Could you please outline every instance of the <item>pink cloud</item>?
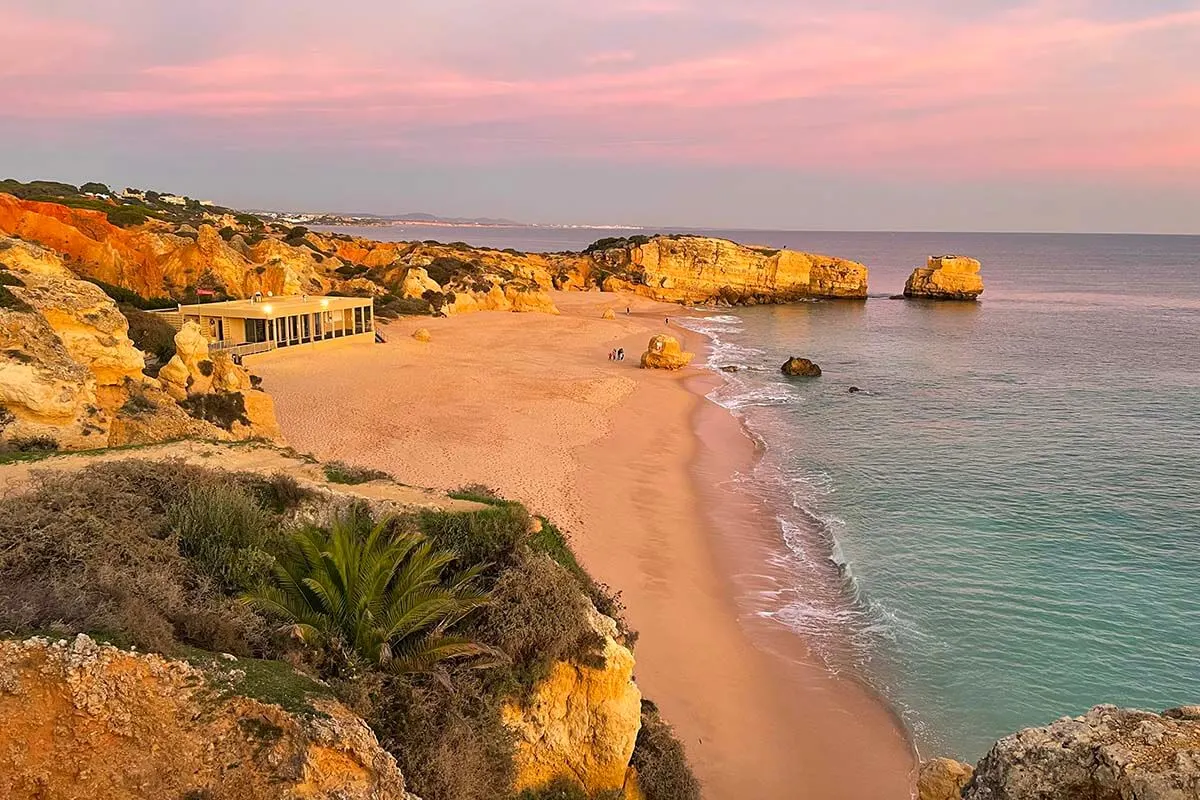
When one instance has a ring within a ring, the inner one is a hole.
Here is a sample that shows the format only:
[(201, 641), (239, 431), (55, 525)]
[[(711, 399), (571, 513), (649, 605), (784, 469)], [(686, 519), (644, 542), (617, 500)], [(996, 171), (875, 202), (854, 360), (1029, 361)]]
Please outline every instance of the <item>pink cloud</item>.
[[(781, 3), (764, 12), (762, 1), (752, 8), (765, 33), (760, 37), (644, 65), (631, 48), (592, 51), (578, 59), (587, 68), (579, 74), (516, 77), (410, 53), (400, 47), (366, 56), (350, 40), (332, 36), (270, 51), (242, 51), (177, 65), (144, 64), (124, 58), (110, 35), (83, 27), (61, 29), (32, 17), (16, 17), (17, 36), (0, 29), (0, 44), (65, 36), (78, 43), (75, 57), (37, 62), (47, 81), (0, 83), (0, 101), (16, 117), (82, 120), (116, 116), (192, 120), (202, 131), (218, 127), (234, 136), (273, 138), (283, 128), (292, 138), (318, 143), (349, 131), (364, 146), (424, 153), (433, 158), (501, 158), (528, 153), (741, 164), (974, 174), (1034, 170), (1149, 173), (1175, 177), (1200, 175), (1200, 77), (1189, 54), (1200, 51), (1200, 10), (1148, 14), (1136, 19), (1108, 20), (1086, 15), (1087, 5), (1037, 2), (971, 22), (907, 10), (804, 13)], [(699, 13), (680, 3), (633, 1), (612, 7), (626, 14)], [(76, 77), (115, 62), (122, 65), (101, 88)]]

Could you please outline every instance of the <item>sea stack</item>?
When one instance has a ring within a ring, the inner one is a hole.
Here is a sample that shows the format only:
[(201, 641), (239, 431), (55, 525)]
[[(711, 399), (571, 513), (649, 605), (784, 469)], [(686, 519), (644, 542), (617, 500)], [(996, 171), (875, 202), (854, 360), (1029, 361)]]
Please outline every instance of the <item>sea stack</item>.
[(793, 356), (781, 366), (781, 371), (784, 375), (792, 377), (820, 377), (822, 374), (821, 368), (814, 362), (809, 359)]
[(641, 358), (641, 368), (654, 369), (676, 370), (688, 366), (694, 357), (693, 353), (684, 352), (678, 340), (673, 337), (665, 335), (655, 335), (650, 340), (646, 351)]
[(915, 269), (906, 283), (903, 297), (946, 300), (975, 301), (984, 289), (982, 278), (979, 273), (981, 265), (978, 260), (963, 256), (945, 255), (929, 257), (927, 267)]

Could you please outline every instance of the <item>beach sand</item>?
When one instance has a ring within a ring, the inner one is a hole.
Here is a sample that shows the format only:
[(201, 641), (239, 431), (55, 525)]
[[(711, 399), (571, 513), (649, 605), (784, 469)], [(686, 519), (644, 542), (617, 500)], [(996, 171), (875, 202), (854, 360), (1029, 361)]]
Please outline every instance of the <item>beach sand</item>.
[[(349, 344), (280, 351), (247, 360), (276, 401), (283, 433), (293, 447), (320, 456), (385, 469), (406, 483), (443, 489), (479, 482), (522, 501), (567, 529), (581, 561), (597, 579), (620, 591), (631, 625), (641, 633), (636, 650), (638, 684), (675, 727), (711, 800), (810, 798), (814, 800), (900, 800), (911, 797), (913, 757), (909, 741), (887, 707), (853, 679), (829, 675), (794, 633), (740, 612), (734, 585), (763, 565), (773, 529), (770, 515), (736, 491), (729, 478), (753, 464), (755, 447), (732, 416), (702, 397), (718, 378), (696, 367), (674, 374), (639, 370), (638, 359), (652, 333), (672, 333), (693, 350), (703, 350), (703, 337), (664, 322), (684, 309), (637, 298), (595, 293), (555, 293), (562, 315), (482, 313), (448, 319), (405, 319), (385, 327), (386, 345)], [(432, 342), (419, 343), (409, 336), (419, 326), (431, 331)], [(611, 363), (606, 353), (624, 346), (627, 360)], [(600, 319), (604, 308), (616, 310), (617, 320)]]

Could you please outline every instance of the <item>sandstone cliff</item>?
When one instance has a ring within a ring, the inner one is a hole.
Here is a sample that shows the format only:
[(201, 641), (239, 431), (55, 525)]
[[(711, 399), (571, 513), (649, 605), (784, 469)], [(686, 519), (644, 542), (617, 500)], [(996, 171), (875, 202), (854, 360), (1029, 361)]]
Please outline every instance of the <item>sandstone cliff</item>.
[(606, 291), (627, 291), (667, 302), (747, 304), (786, 302), (809, 298), (866, 298), (868, 268), (855, 262), (822, 255), (741, 245), (727, 240), (696, 236), (657, 236), (644, 243), (630, 243), (597, 251), (592, 254), (601, 271), (609, 273), (602, 282)]
[[(160, 382), (143, 374), (145, 359), (129, 339), (127, 321), (109, 297), (94, 284), (76, 279), (58, 256), (43, 247), (0, 236), (0, 443), (21, 448), (32, 446), (42, 449), (88, 449), (190, 436), (217, 438), (275, 437), (279, 433), (268, 398), (253, 398), (253, 417), (242, 427), (222, 429), (189, 414), (164, 391)], [(222, 374), (227, 383), (235, 379), (248, 387), (249, 378), (231, 364)]]
[(515, 791), (543, 787), (557, 778), (566, 778), (583, 786), (591, 794), (620, 790), (628, 798), (634, 797), (636, 781), (629, 765), (640, 726), (641, 694), (633, 680), (634, 658), (630, 650), (618, 642), (615, 622), (590, 608), (592, 627), (603, 637), (603, 669), (562, 662), (555, 663), (549, 676), (538, 684), (527, 702), (506, 704), (503, 711), (504, 722), (513, 730), (517, 742)]
[(980, 274), (980, 262), (974, 259), (960, 256), (933, 256), (928, 259), (927, 267), (915, 269), (905, 285), (904, 296), (912, 298), (923, 298), (945, 300), (975, 300), (983, 291), (984, 287)]
[(276, 664), (270, 678), (274, 691), (287, 684), (292, 694), (284, 701), (250, 697), (264, 664), (212, 656), (204, 668), (154, 655), (141, 655), (98, 644), (81, 634), (72, 641), (39, 639), (0, 642), (0, 796), (14, 800), (73, 800), (80, 797), (101, 797), (113, 800), (182, 797), (233, 800), (413, 800), (392, 757), (381, 748), (370, 728), (337, 702), (321, 694), (320, 687)]

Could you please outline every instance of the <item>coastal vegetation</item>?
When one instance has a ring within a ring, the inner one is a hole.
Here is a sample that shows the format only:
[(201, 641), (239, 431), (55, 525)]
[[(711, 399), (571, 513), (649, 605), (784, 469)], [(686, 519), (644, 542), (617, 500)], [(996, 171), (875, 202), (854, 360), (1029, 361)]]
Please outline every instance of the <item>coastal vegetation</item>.
[[(399, 763), (411, 790), (426, 800), (488, 800), (502, 796), (517, 774), (514, 733), (502, 718), (506, 704), (522, 702), (557, 662), (602, 669), (604, 640), (589, 621), (594, 597), (613, 615), (620, 605), (581, 570), (560, 530), (479, 486), (455, 494), (479, 504), (474, 511), (425, 510), (383, 514), (361, 501), (338, 500), (302, 487), (290, 476), (232, 472), (177, 462), (134, 459), (94, 464), (74, 472), (38, 472), (26, 491), (0, 499), (0, 628), (10, 636), (87, 634), (101, 641), (187, 660), (213, 674), (223, 693), (236, 691), (230, 679), (219, 680), (222, 652), (238, 657), (237, 694), (258, 693), (302, 714), (313, 692), (332, 694), (364, 718)], [(647, 733), (635, 746), (635, 761), (648, 800), (692, 800), (699, 795), (680, 746), (644, 712)], [(589, 797), (565, 786), (526, 793), (522, 797)]]

